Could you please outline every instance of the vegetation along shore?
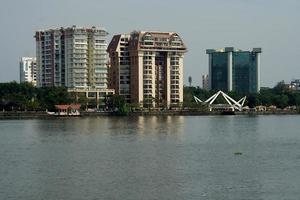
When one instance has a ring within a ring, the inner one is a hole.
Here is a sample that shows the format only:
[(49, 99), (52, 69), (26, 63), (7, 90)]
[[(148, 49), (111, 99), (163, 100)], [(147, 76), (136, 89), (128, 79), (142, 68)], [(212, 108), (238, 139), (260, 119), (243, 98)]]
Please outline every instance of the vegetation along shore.
[[(0, 118), (23, 118), (48, 117), (46, 111), (55, 111), (55, 105), (60, 104), (81, 104), (81, 116), (88, 116), (115, 115), (203, 115), (220, 114), (216, 112), (208, 112), (207, 105), (203, 104), (197, 104), (194, 99), (195, 96), (201, 99), (206, 99), (216, 91), (205, 91), (197, 87), (184, 87), (184, 101), (182, 105), (176, 105), (170, 108), (141, 108), (137, 105), (127, 104), (121, 96), (115, 95), (108, 96), (96, 107), (95, 100), (84, 97), (76, 97), (73, 93), (68, 93), (66, 88), (62, 87), (57, 87), (37, 88), (28, 83), (21, 83), (11, 82), (9, 83), (0, 83)], [(299, 107), (300, 103), (300, 92), (288, 89), (283, 83), (279, 83), (273, 88), (262, 88), (260, 93), (248, 94), (240, 94), (233, 92), (228, 93), (233, 99), (239, 99), (245, 95), (248, 97), (245, 105), (250, 108), (243, 112), (238, 112), (235, 114), (295, 114), (300, 113)], [(225, 100), (220, 99), (219, 103)]]

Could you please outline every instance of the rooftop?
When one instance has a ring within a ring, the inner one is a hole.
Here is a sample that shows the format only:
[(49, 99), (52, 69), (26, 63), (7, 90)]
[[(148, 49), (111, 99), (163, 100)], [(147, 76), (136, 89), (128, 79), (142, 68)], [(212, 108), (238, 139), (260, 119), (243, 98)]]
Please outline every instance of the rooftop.
[[(231, 52), (250, 52), (250, 50), (245, 51), (243, 50), (232, 47), (224, 47), (226, 48), (212, 49), (207, 49), (206, 52), (208, 54), (214, 53)], [(254, 48), (253, 47), (252, 52), (259, 53), (263, 52), (262, 51), (262, 49), (260, 48)]]

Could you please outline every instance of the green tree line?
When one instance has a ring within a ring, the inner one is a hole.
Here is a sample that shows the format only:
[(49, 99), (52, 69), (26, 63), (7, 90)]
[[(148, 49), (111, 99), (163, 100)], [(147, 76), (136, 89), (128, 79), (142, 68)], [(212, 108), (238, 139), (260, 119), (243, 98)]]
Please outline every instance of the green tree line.
[(31, 111), (46, 110), (46, 109), (50, 110), (54, 110), (54, 106), (57, 104), (64, 104), (71, 103), (72, 99), (70, 95), (64, 87), (55, 87), (35, 88), (32, 84), (28, 83), (23, 83), (12, 82), (8, 83), (0, 83), (0, 109), (3, 110), (22, 110), (22, 111), (26, 110)]
[[(89, 99), (84, 95), (77, 95), (74, 93), (69, 93), (65, 87), (46, 87), (38, 88), (29, 83), (24, 83), (11, 82), (7, 83), (0, 83), (0, 111), (43, 111), (47, 110), (51, 111), (55, 111), (55, 105), (60, 104), (67, 104), (76, 103), (81, 104), (81, 109), (83, 110), (89, 108), (96, 108), (97, 104), (95, 99)], [(125, 100), (122, 96), (114, 95), (111, 97), (106, 97), (103, 102), (99, 102), (102, 107), (114, 112), (120, 115), (125, 115), (128, 113), (128, 109), (126, 105)]]
[[(0, 83), (0, 110), (26, 110), (31, 111), (46, 110), (54, 110), (55, 104), (60, 104), (81, 103), (83, 109), (87, 107), (87, 105), (93, 105), (91, 101), (85, 97), (76, 98), (73, 94), (68, 93), (66, 87), (51, 87), (37, 88), (28, 83), (23, 83), (12, 82), (8, 83)], [(262, 88), (260, 93), (248, 94), (241, 94), (234, 92), (227, 92), (228, 95), (237, 100), (246, 95), (247, 97), (246, 105), (252, 108), (259, 105), (263, 105), (267, 106), (274, 105), (279, 108), (284, 108), (288, 106), (300, 106), (300, 92), (289, 89), (282, 81), (273, 88)], [(194, 99), (194, 95), (200, 99), (205, 100), (215, 93), (217, 91), (207, 91), (203, 90), (198, 87), (184, 87), (184, 96), (183, 107), (195, 108), (204, 110), (206, 109), (205, 105), (197, 104)], [(129, 108), (124, 99), (117, 95), (106, 99), (104, 103), (108, 109), (121, 113), (127, 113)], [(223, 103), (220, 98), (219, 103)]]

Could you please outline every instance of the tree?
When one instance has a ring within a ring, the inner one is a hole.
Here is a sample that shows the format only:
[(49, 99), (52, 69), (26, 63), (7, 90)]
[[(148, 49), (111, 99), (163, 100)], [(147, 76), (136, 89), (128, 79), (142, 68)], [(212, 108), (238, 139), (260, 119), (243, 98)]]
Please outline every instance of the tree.
[(42, 108), (50, 110), (54, 110), (55, 109), (55, 105), (60, 104), (68, 104), (72, 102), (72, 98), (71, 98), (69, 93), (68, 93), (66, 88), (62, 87), (47, 87), (43, 88), (39, 88), (38, 92), (37, 97), (39, 100), (42, 107)]
[(277, 83), (277, 84), (273, 89), (275, 92), (279, 94), (285, 92), (289, 90), (289, 87), (288, 89), (287, 84), (285, 84), (284, 80), (281, 81)]
[(252, 94), (248, 96), (247, 101), (247, 105), (250, 107), (248, 108), (253, 108), (259, 105), (260, 104), (258, 96), (256, 94)]
[(109, 98), (108, 103), (109, 110), (110, 108), (115, 114), (120, 115), (128, 115), (128, 108), (126, 104), (125, 98), (123, 96), (117, 95), (113, 95)]
[(288, 106), (288, 103), (289, 99), (287, 95), (281, 94), (283, 95), (275, 95), (274, 98), (274, 102), (276, 106), (282, 109)]

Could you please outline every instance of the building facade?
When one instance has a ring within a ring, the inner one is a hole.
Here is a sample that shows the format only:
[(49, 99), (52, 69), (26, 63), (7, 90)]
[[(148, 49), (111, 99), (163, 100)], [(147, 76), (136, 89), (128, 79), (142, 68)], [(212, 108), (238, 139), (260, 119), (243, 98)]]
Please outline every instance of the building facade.
[(36, 58), (34, 57), (22, 57), (19, 64), (20, 74), (20, 83), (26, 82), (31, 83), (35, 86), (36, 86), (37, 74)]
[(128, 102), (146, 107), (169, 107), (173, 105), (178, 105), (183, 102), (183, 62), (184, 54), (187, 50), (182, 40), (177, 33), (169, 32), (157, 32), (135, 31), (130, 34), (115, 35), (108, 47), (111, 65), (110, 68), (110, 87), (116, 90), (116, 94), (123, 95)]
[(120, 95), (124, 97), (127, 103), (130, 103), (131, 96), (130, 93), (130, 79), (131, 75), (130, 66), (130, 59), (128, 45), (129, 47), (130, 34), (125, 34), (121, 35), (115, 35), (110, 43), (108, 47), (109, 57), (110, 57), (109, 78), (109, 88), (111, 88), (115, 89), (116, 94)]
[(209, 75), (207, 74), (203, 75), (202, 76), (202, 89), (205, 90), (209, 90)]
[(255, 48), (251, 51), (244, 51), (230, 47), (226, 47), (221, 49), (207, 49), (206, 52), (209, 56), (209, 88), (215, 90), (230, 91), (234, 91), (242, 93), (254, 93), (259, 92), (260, 88), (260, 62), (261, 48)]
[(35, 32), (36, 45), (37, 67), (37, 87), (64, 86), (71, 89), (88, 89), (90, 88), (103, 89), (107, 88), (107, 55), (106, 50), (107, 46), (106, 37), (108, 33), (105, 30), (94, 27), (88, 28), (81, 28), (74, 26), (68, 28), (53, 29), (38, 31)]

